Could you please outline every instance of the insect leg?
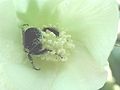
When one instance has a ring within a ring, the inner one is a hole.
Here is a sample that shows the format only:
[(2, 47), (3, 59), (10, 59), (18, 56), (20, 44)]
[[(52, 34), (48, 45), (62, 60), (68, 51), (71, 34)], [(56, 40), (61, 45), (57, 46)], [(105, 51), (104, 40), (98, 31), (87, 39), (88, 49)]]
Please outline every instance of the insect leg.
[(30, 25), (28, 24), (23, 24), (21, 28), (22, 30), (23, 32), (26, 26), (27, 27)]
[(40, 50), (39, 54), (43, 54), (49, 51), (50, 52), (53, 50), (47, 49), (46, 48), (41, 50)]
[(35, 67), (34, 62), (33, 64), (33, 60), (30, 54), (31, 53), (28, 53), (28, 57), (30, 61), (30, 63), (31, 63), (33, 68), (36, 70), (40, 70), (40, 68)]
[[(50, 52), (52, 52), (52, 50), (48, 49), (44, 48), (46, 49), (44, 49), (40, 52), (41, 54), (45, 53), (49, 51)], [(63, 58), (60, 54), (56, 53), (54, 54), (58, 56), (61, 58)]]
[(23, 24), (22, 26), (24, 27), (25, 26), (29, 26), (29, 24)]
[[(23, 46), (26, 46), (25, 45), (25, 37), (24, 33), (25, 33), (24, 29), (22, 27), (22, 32), (23, 42)], [(24, 47), (24, 51), (27, 52), (25, 49), (25, 47)]]
[(42, 31), (46, 32), (48, 30), (53, 33), (57, 36), (59, 36), (59, 31), (57, 31), (57, 29), (53, 27), (46, 27), (45, 29), (44, 27)]

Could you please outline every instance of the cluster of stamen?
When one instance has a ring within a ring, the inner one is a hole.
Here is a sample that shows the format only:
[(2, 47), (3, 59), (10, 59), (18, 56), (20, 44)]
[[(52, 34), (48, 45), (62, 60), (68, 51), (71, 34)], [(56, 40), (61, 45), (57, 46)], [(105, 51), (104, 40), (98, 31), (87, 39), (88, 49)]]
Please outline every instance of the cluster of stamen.
[(70, 55), (73, 48), (74, 48), (74, 44), (72, 38), (71, 40), (71, 35), (66, 34), (66, 32), (64, 31), (58, 32), (60, 33), (59, 36), (57, 36), (52, 32), (51, 32), (48, 30), (45, 32), (42, 31), (43, 39), (42, 38), (43, 48), (47, 48), (51, 50), (51, 51), (42, 55), (40, 55), (41, 60), (56, 61), (66, 61)]

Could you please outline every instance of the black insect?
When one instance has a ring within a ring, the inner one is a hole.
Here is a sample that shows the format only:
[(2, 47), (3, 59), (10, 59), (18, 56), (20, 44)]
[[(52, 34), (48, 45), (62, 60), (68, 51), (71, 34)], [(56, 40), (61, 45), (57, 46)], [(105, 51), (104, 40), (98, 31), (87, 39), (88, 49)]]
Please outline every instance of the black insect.
[[(38, 28), (34, 27), (31, 27), (26, 30), (23, 29), (25, 28), (22, 29), (23, 39), (24, 50), (27, 54), (28, 52), (28, 58), (30, 61), (32, 65), (35, 70), (40, 70), (40, 68), (35, 67), (34, 63), (33, 62), (32, 56), (30, 55), (38, 55), (43, 54), (49, 52), (53, 51), (52, 50), (45, 48), (43, 48), (43, 45), (41, 41), (43, 37), (41, 32)], [(47, 28), (43, 28), (42, 31), (46, 32), (48, 30), (52, 32), (57, 36), (59, 36), (59, 32), (54, 28), (50, 27), (45, 27)], [(23, 26), (30, 26), (27, 24), (23, 24)]]

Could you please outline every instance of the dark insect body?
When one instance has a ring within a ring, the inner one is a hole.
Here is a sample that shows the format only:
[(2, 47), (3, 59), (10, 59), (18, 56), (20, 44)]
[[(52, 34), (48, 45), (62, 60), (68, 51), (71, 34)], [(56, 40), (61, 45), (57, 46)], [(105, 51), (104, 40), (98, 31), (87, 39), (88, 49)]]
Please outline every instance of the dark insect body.
[[(43, 37), (41, 31), (35, 27), (31, 27), (26, 30), (23, 29), (22, 32), (23, 36), (23, 40), (24, 50), (27, 54), (28, 52), (28, 58), (30, 61), (32, 65), (35, 70), (40, 70), (40, 68), (35, 67), (34, 63), (33, 62), (32, 56), (30, 55), (38, 55), (43, 54), (49, 52), (53, 51), (52, 50), (45, 48), (43, 48), (43, 45), (41, 41)], [(52, 32), (57, 36), (59, 36), (59, 32), (54, 28), (49, 27), (43, 28), (42, 32), (43, 31), (46, 32), (46, 30), (50, 30), (48, 31)], [(24, 24), (23, 26), (28, 26), (28, 24)], [(57, 56), (57, 53), (56, 54)]]

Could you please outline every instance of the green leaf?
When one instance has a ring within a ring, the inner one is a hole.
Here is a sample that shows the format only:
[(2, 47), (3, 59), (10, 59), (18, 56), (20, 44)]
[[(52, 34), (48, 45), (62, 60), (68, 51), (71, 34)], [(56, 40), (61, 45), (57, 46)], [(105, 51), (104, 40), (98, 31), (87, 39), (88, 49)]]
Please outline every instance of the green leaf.
[(114, 90), (114, 83), (110, 82), (106, 82), (104, 86), (100, 89), (98, 90)]
[(120, 69), (119, 71), (120, 65), (120, 47), (116, 47), (118, 46), (114, 47), (114, 48), (109, 58), (109, 61), (110, 67), (112, 71), (113, 77), (115, 78), (116, 82), (116, 83), (120, 85)]

